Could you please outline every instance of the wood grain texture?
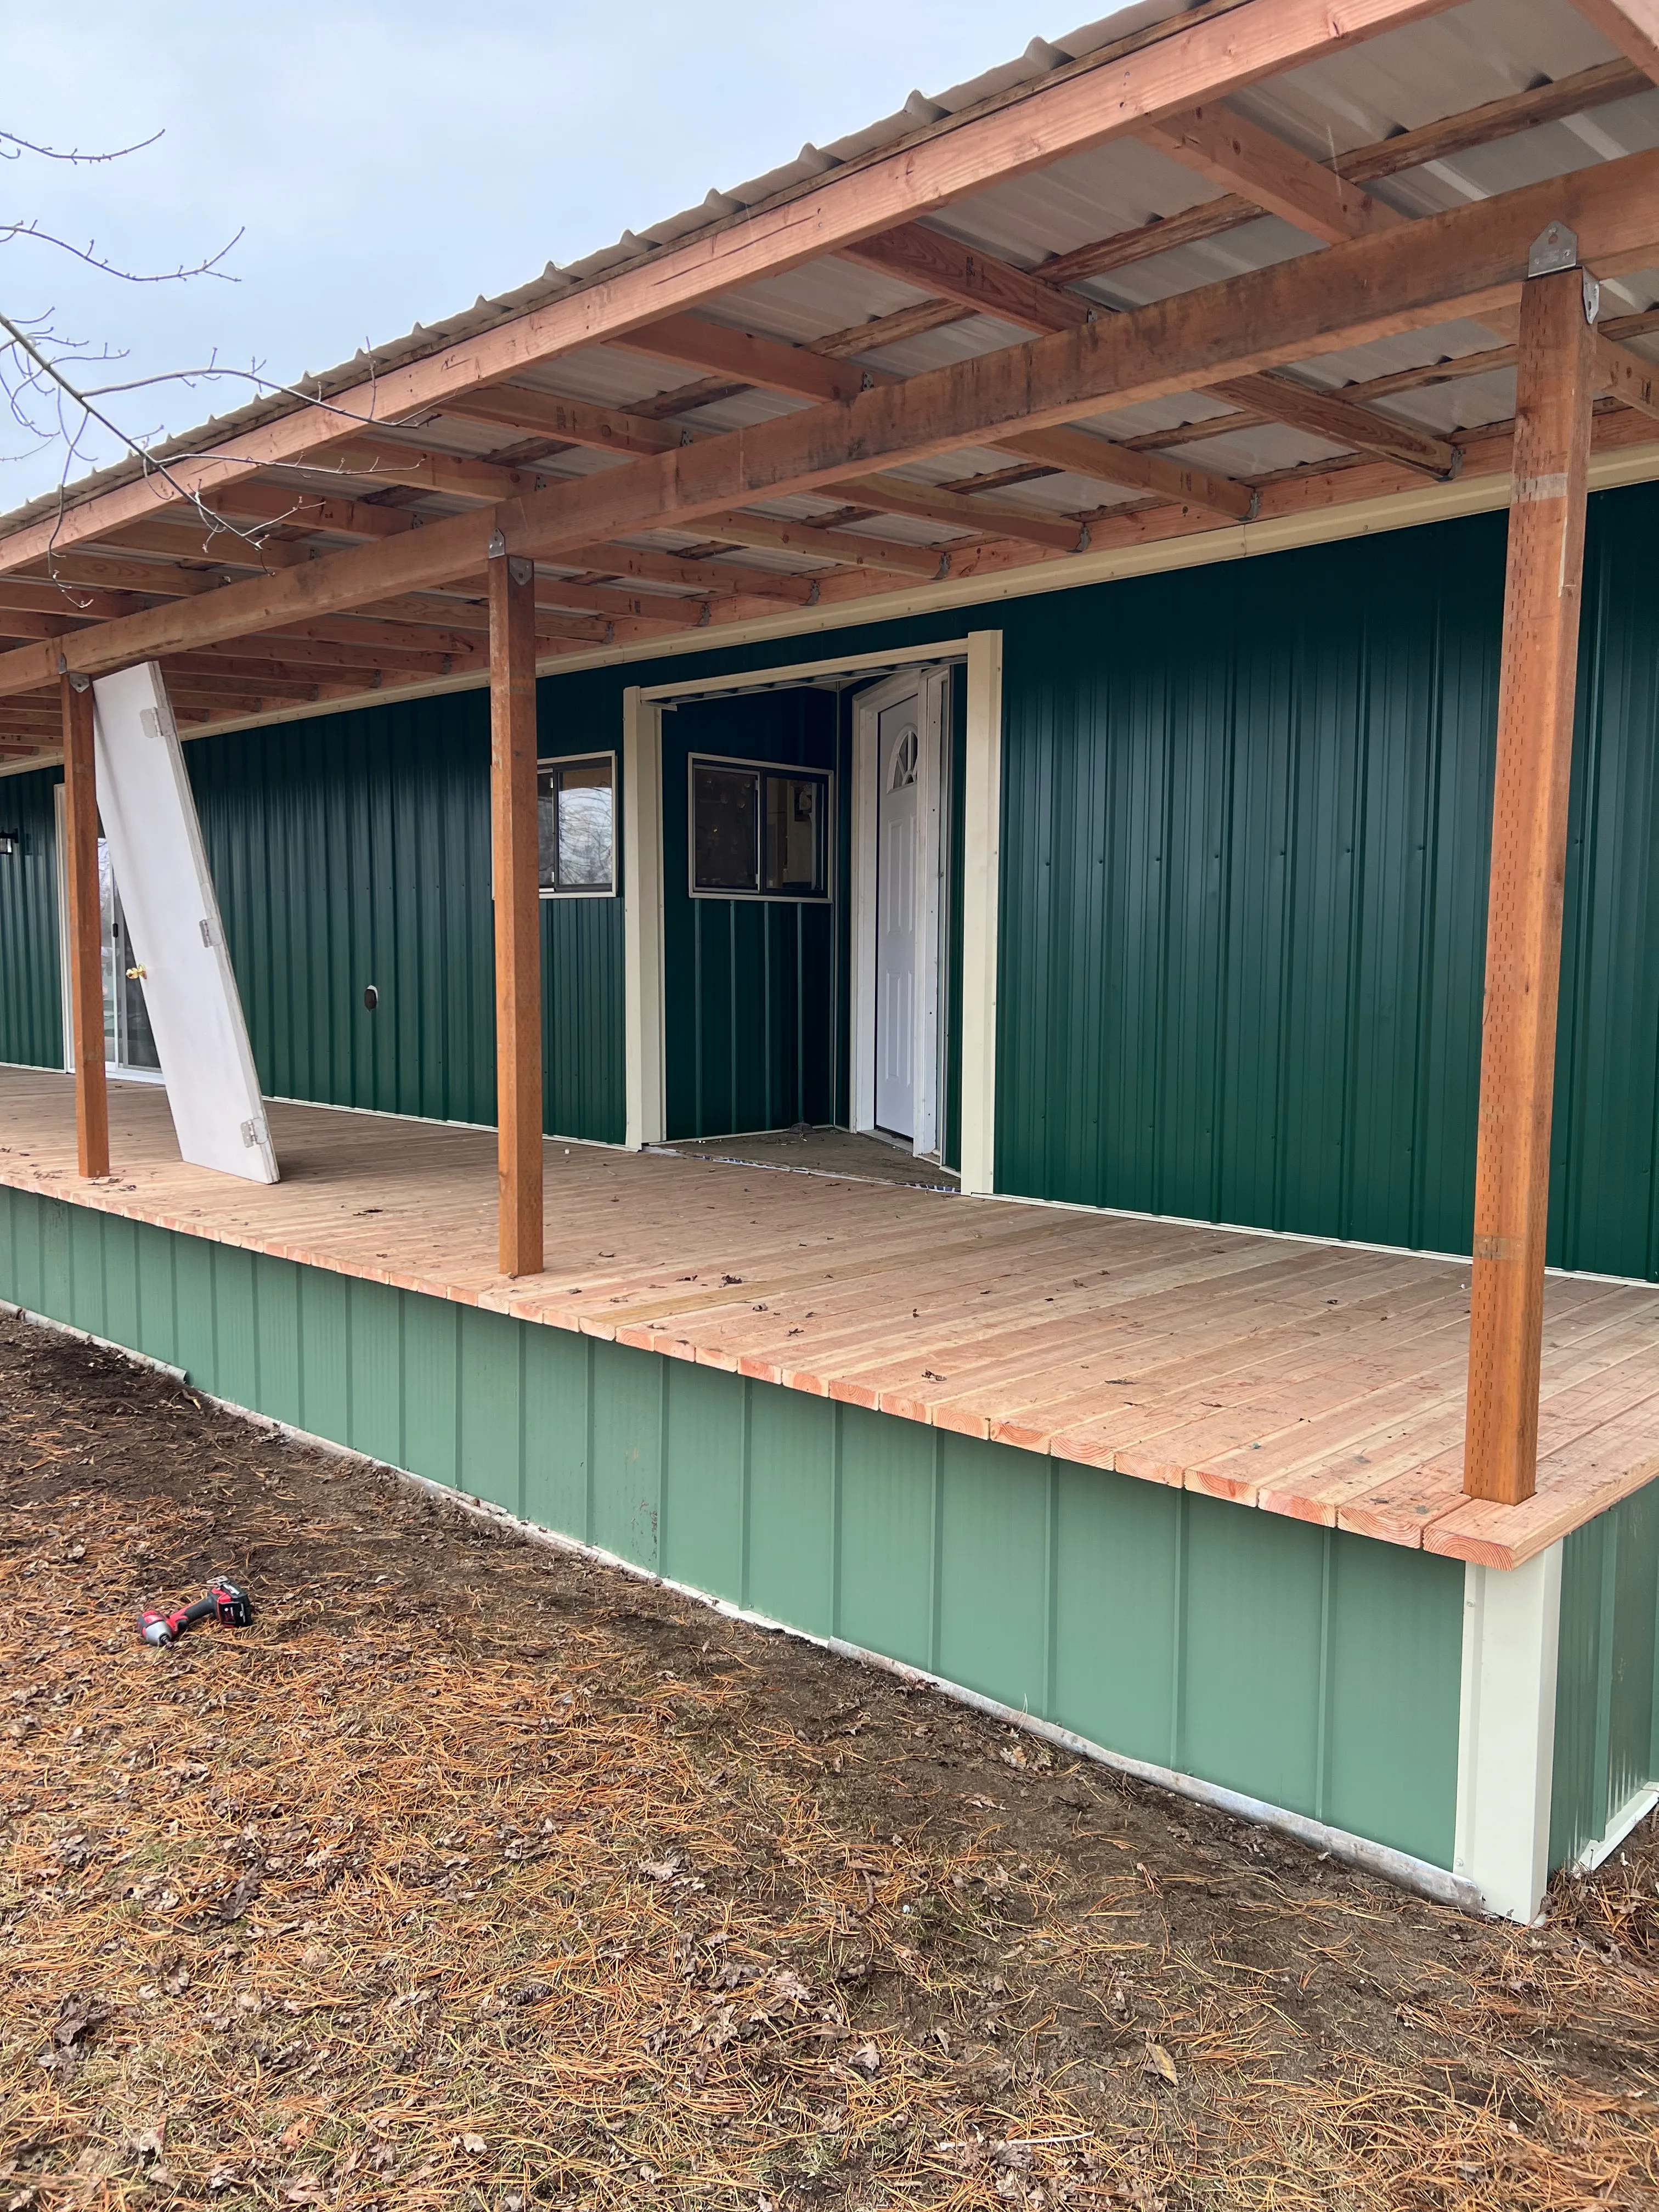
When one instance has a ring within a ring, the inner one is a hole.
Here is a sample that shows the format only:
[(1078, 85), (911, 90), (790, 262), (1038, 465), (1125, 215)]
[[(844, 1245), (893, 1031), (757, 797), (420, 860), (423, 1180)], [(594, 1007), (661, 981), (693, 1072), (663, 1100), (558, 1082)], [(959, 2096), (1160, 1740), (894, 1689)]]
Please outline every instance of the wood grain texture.
[(1650, 77), (1659, 82), (1659, 0), (1573, 0), (1579, 13)]
[(1529, 281), (1523, 291), (1519, 341), (1517, 413), (1501, 657), (1475, 1193), (1473, 1298), (1463, 1481), (1468, 1496), (1516, 1506), (1534, 1494), (1538, 1444), (1539, 1386), (1556, 1030), (1595, 349), (1579, 270), (1574, 269)]
[(500, 556), (489, 562), (492, 848), (494, 879), (498, 1130), (498, 1250), (501, 1272), (510, 1278), (538, 1274), (543, 1266), (543, 1083), (538, 817), (534, 579), (530, 563)]
[(82, 1178), (104, 1178), (110, 1171), (101, 944), (101, 908), (98, 853), (99, 829), (94, 758), (94, 701), (89, 684), (77, 690), (66, 675), (60, 681), (64, 777), (64, 890), (69, 938), (66, 951), (70, 988), (78, 1172)]
[(257, 1188), (181, 1164), (162, 1097), (149, 1086), (117, 1083), (110, 1094), (122, 1179), (75, 1188), (74, 1087), (61, 1074), (0, 1069), (0, 1184), (671, 1357), (942, 1429), (1406, 1546), (1510, 1567), (1659, 1474), (1659, 1289), (1554, 1276), (1545, 1283), (1540, 1464), (1537, 1497), (1519, 1508), (1468, 1500), (1462, 1491), (1462, 1375), (1468, 1345), (1468, 1263), (1123, 1216), (1064, 1212), (828, 1175), (805, 1176), (684, 1156), (553, 1143), (543, 1147), (553, 1273), (511, 1282), (498, 1265), (496, 1185), (488, 1132), (279, 1103), (269, 1109), (285, 1169), (283, 1184)]
[(88, 672), (326, 614), (474, 572), (497, 531), (510, 551), (550, 559), (574, 545), (713, 517), (738, 506), (819, 489), (851, 471), (958, 449), (1166, 396), (1449, 318), (1510, 305), (1526, 272), (1528, 248), (1551, 219), (1577, 229), (1585, 254), (1607, 276), (1645, 265), (1659, 237), (1659, 151), (1626, 157), (1014, 347), (622, 465), (261, 577), (213, 588), (187, 601), (0, 654), (0, 690), (29, 690), (56, 681), (58, 656)]

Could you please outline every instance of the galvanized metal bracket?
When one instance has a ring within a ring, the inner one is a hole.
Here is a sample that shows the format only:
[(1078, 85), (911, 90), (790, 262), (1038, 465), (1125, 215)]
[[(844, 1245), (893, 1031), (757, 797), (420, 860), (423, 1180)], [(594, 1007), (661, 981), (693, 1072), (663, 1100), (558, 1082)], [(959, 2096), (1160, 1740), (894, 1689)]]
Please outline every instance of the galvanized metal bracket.
[(1533, 242), (1528, 253), (1528, 275), (1530, 279), (1569, 270), (1579, 264), (1579, 243), (1577, 233), (1559, 220), (1552, 222)]

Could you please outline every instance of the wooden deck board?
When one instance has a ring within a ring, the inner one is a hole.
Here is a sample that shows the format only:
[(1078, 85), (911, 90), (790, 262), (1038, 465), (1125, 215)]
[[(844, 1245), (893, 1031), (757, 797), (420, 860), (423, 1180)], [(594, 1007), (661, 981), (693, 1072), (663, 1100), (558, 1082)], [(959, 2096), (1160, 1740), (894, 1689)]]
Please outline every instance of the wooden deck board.
[(1468, 1263), (1139, 1218), (1021, 1206), (898, 1184), (551, 1142), (545, 1146), (546, 1271), (514, 1282), (497, 1273), (494, 1133), (278, 1103), (269, 1109), (284, 1181), (262, 1188), (182, 1165), (161, 1090), (117, 1083), (109, 1098), (115, 1174), (94, 1184), (77, 1179), (70, 1079), (0, 1068), (0, 1182), (308, 1264), (665, 1353), (915, 1420), (1446, 1555), (1513, 1566), (1659, 1474), (1659, 1289), (1553, 1276), (1547, 1291), (1538, 1496), (1516, 1508), (1466, 1500), (1461, 1491)]

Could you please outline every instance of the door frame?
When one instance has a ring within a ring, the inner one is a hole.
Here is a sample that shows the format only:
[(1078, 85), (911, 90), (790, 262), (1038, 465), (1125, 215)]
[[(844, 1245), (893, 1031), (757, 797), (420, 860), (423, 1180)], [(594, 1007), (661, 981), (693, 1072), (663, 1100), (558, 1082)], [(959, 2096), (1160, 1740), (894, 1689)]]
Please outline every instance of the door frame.
[[(965, 671), (966, 773), (961, 799), (964, 831), (963, 899), (961, 1188), (988, 1195), (994, 1189), (1002, 728), (1003, 632), (994, 628), (912, 646), (775, 664), (737, 674), (625, 688), (622, 700), (625, 1015), (629, 1148), (640, 1149), (663, 1141), (665, 1021), (662, 975), (661, 713), (683, 701), (803, 684), (867, 672), (872, 678), (924, 666)], [(856, 902), (859, 879), (854, 866), (848, 894)]]
[(915, 998), (913, 1150), (919, 1158), (937, 1155), (942, 1140), (941, 1101), (944, 1048), (941, 978), (945, 848), (942, 830), (946, 779), (945, 744), (950, 674), (948, 664), (925, 663), (897, 673), (860, 693), (854, 703), (850, 915), (852, 955), (850, 1127), (857, 1133), (876, 1130), (876, 1029), (878, 988), (878, 868), (879, 843), (879, 718), (883, 712), (915, 696), (918, 711), (916, 918), (917, 987)]

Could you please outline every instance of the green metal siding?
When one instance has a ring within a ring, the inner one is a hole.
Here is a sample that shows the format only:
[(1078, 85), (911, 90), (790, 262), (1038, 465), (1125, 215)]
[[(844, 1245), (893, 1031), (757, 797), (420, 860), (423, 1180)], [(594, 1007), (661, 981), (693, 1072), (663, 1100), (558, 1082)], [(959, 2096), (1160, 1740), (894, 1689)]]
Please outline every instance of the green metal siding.
[(832, 693), (788, 691), (686, 705), (664, 715), (662, 748), (666, 1126), (668, 1136), (695, 1138), (832, 1121), (836, 1111), (836, 915), (830, 905), (766, 899), (727, 899), (690, 895), (688, 763), (693, 752), (833, 769), (836, 766), (838, 704)]
[[(453, 1121), (491, 1123), (495, 1115), (493, 923), (490, 884), (488, 698), (471, 693), (194, 742), (185, 750), (263, 1089), (270, 1095)], [(621, 898), (578, 898), (542, 902), (546, 1127), (555, 1133), (620, 1143), (623, 1127)], [(581, 732), (545, 744), (547, 752), (592, 750), (596, 738)], [(362, 999), (371, 983), (380, 996), (373, 1012)]]
[(58, 775), (54, 771), (0, 779), (0, 830), (18, 836), (17, 850), (0, 859), (0, 1062), (63, 1068), (64, 1058), (58, 939), (55, 802)]
[(1552, 1868), (1564, 1864), (1602, 1838), (1616, 1816), (1643, 1788), (1659, 1780), (1659, 1485), (1655, 1482), (1569, 1536), (1564, 1543), (1550, 1852)]
[[(998, 1185), (1008, 1192), (1430, 1249), (1469, 1249), (1492, 766), (1506, 520), (1499, 515), (1033, 601), (1006, 609)], [(1550, 1258), (1555, 1264), (1659, 1279), (1659, 607), (1650, 585), (1659, 487), (1640, 487), (1592, 500), (1567, 895)]]
[(637, 1564), (817, 1636), (836, 1636), (945, 1678), (1135, 1759), (1190, 1773), (1448, 1867), (1453, 1845), (1463, 1586), (1460, 1564), (1018, 1451), (718, 1371), (0, 1189), (0, 1295), (187, 1368), (197, 1386), (480, 1497)]

